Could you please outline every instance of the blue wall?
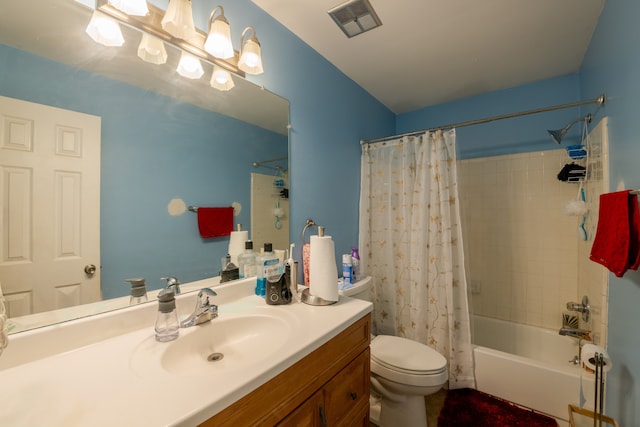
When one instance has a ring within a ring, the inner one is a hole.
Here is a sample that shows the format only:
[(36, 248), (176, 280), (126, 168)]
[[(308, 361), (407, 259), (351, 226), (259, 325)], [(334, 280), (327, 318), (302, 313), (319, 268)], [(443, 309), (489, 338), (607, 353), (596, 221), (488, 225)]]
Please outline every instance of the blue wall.
[[(518, 87), (488, 93), (399, 115), (397, 119), (397, 133), (411, 132), (423, 129), (536, 109), (580, 100), (579, 79), (575, 74), (542, 81)], [(580, 108), (571, 108), (471, 126), (456, 128), (458, 158), (460, 159), (553, 149), (559, 148), (548, 136), (547, 129), (559, 129), (580, 116)], [(564, 139), (568, 142), (578, 138), (580, 126), (574, 126)]]
[(360, 140), (393, 134), (395, 129), (395, 115), (316, 52), (249, 0), (222, 1), (214, 0), (193, 1), (195, 25), (204, 29), (210, 12), (217, 4), (222, 4), (227, 18), (231, 24), (233, 41), (239, 40), (243, 28), (248, 25), (254, 26), (261, 44), (265, 73), (258, 76), (248, 76), (249, 80), (261, 85), (290, 100), (290, 120), (292, 127), (290, 136), (291, 238), (296, 245), (296, 256), (300, 260), (300, 234), (308, 217), (326, 227), (326, 232), (334, 238), (337, 254), (345, 253), (358, 242), (358, 208), (360, 177)]
[(170, 216), (166, 207), (172, 198), (182, 198), (188, 205), (229, 206), (237, 200), (244, 208), (235, 223), (250, 224), (250, 174), (253, 170), (252, 162), (257, 158), (287, 157), (288, 144), (285, 136), (163, 96), (34, 56), (0, 44), (0, 95), (12, 97), (96, 115), (102, 117), (101, 178), (101, 237), (102, 291), (105, 298), (126, 295), (129, 290), (123, 279), (134, 277), (146, 277), (150, 288), (162, 287), (161, 276), (174, 275), (186, 282), (216, 275), (220, 268), (220, 258), (227, 252), (228, 238), (203, 239), (199, 236), (195, 214), (188, 212), (180, 216)]
[[(637, 44), (640, 39), (640, 3), (636, 0), (618, 0), (606, 2), (580, 72), (582, 97), (594, 97), (600, 92), (606, 92), (608, 100), (602, 114), (609, 116), (609, 128), (611, 183), (611, 190), (615, 190), (619, 185), (623, 188), (640, 188), (640, 143), (640, 121), (637, 116), (640, 109), (640, 51)], [(607, 378), (607, 413), (616, 418), (621, 426), (640, 426), (640, 318), (638, 307), (640, 300), (640, 272), (629, 271), (622, 279), (610, 274), (608, 348), (614, 367)]]

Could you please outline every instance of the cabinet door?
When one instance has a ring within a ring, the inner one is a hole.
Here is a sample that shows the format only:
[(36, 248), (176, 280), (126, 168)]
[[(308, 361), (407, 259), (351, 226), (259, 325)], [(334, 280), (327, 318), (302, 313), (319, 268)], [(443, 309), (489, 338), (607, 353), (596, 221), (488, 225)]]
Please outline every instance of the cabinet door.
[(324, 398), (326, 407), (327, 421), (329, 426), (334, 426), (341, 425), (350, 426), (363, 425), (363, 421), (368, 422), (369, 403), (370, 373), (370, 353), (368, 348), (324, 386)]
[(280, 422), (276, 426), (291, 427), (322, 427), (326, 426), (326, 421), (323, 404), (323, 395), (322, 390), (320, 390), (314, 394), (301, 405)]

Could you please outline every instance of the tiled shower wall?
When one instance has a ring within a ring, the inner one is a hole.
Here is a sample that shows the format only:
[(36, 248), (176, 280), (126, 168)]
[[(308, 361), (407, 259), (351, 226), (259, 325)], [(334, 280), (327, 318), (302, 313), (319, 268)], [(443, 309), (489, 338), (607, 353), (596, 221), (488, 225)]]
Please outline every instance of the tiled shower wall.
[[(458, 162), (459, 189), (466, 260), (472, 307), (475, 314), (547, 328), (556, 329), (562, 326), (562, 315), (568, 301), (579, 301), (581, 297), (578, 283), (580, 254), (577, 230), (582, 218), (565, 214), (565, 202), (578, 197), (579, 185), (558, 180), (557, 175), (564, 165), (571, 162), (564, 148), (547, 151), (463, 160)], [(593, 235), (589, 240), (589, 251)]]

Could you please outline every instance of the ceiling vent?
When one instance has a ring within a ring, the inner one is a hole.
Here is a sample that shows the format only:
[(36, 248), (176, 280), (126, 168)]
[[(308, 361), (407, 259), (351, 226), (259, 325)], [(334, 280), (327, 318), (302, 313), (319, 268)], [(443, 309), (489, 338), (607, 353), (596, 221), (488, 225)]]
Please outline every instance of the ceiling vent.
[(382, 23), (374, 10), (368, 0), (350, 0), (328, 11), (328, 13), (345, 34), (346, 36), (350, 38), (375, 28), (382, 25)]

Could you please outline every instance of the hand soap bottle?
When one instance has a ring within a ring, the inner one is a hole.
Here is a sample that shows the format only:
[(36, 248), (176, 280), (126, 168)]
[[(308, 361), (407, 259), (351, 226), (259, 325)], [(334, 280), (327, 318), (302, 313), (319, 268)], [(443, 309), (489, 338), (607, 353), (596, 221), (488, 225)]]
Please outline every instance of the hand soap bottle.
[(144, 278), (136, 278), (132, 279), (126, 279), (126, 283), (128, 281), (131, 285), (130, 300), (130, 305), (134, 305), (148, 301), (146, 289), (146, 283)]
[(158, 293), (158, 301), (159, 303), (157, 317), (155, 327), (156, 341), (165, 342), (175, 340), (179, 334), (179, 325), (175, 301), (175, 295), (173, 290), (163, 289)]

